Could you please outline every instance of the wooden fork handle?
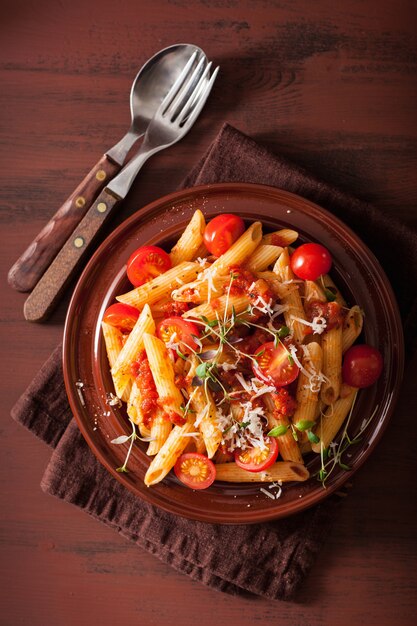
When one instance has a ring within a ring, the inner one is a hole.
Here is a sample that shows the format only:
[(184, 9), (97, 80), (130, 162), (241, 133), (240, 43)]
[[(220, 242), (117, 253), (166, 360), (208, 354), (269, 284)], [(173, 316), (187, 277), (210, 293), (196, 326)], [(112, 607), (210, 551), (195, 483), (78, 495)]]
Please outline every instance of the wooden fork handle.
[(50, 220), (11, 268), (8, 275), (8, 282), (15, 289), (23, 292), (32, 290), (76, 226), (86, 213), (104, 186), (120, 171), (121, 167), (104, 155), (98, 162)]
[(96, 236), (114, 207), (120, 200), (104, 189), (82, 220), (75, 229), (27, 299), (24, 306), (24, 315), (27, 321), (44, 321), (52, 311), (65, 287), (76, 271), (78, 266), (90, 250)]

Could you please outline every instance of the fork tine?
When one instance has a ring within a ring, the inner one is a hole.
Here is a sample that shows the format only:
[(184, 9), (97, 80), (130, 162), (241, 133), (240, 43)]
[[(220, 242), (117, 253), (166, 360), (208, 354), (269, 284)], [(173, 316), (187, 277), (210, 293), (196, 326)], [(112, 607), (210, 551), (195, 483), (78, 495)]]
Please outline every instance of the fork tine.
[(183, 87), (182, 85), (175, 98), (165, 110), (164, 115), (169, 115), (172, 121), (181, 113), (184, 106), (184, 102), (189, 96), (189, 94), (195, 92), (195, 83), (199, 81), (206, 60), (203, 56), (200, 60), (197, 66)]
[(183, 123), (192, 110), (194, 105), (198, 100), (201, 94), (204, 90), (207, 85), (207, 77), (209, 77), (210, 71), (212, 66), (212, 62), (209, 62), (204, 71), (199, 81), (187, 100), (178, 116), (178, 121), (180, 124)]
[[(203, 108), (208, 97), (211, 91), (219, 70), (218, 66), (214, 71), (209, 81), (204, 90), (204, 92), (200, 93), (199, 101), (197, 103), (189, 116), (183, 121), (179, 122), (183, 129), (186, 125), (188, 129), (192, 126)], [(182, 116), (182, 120), (183, 120), (184, 116)]]
[(158, 112), (164, 113), (177, 95), (179, 91), (186, 79), (194, 63), (197, 56), (197, 51), (195, 51), (190, 57), (180, 74), (174, 83), (158, 108)]

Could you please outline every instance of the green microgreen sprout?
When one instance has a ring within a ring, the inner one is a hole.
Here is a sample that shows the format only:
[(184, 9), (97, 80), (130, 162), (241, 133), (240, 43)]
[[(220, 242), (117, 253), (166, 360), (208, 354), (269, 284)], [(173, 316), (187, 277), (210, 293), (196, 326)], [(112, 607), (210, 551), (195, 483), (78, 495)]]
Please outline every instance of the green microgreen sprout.
[(321, 448), (320, 452), (321, 462), (321, 467), (316, 476), (318, 480), (322, 483), (323, 488), (326, 488), (326, 482), (336, 468), (339, 467), (345, 471), (350, 471), (352, 467), (344, 462), (343, 458), (344, 454), (350, 447), (355, 445), (362, 440), (362, 435), (378, 410), (378, 404), (375, 408), (369, 419), (365, 421), (356, 435), (352, 438), (348, 435), (348, 430), (356, 400), (356, 396), (349, 413), (348, 418), (344, 427), (342, 435), (338, 444), (330, 444), (328, 448), (324, 448), (323, 442), (321, 442)]

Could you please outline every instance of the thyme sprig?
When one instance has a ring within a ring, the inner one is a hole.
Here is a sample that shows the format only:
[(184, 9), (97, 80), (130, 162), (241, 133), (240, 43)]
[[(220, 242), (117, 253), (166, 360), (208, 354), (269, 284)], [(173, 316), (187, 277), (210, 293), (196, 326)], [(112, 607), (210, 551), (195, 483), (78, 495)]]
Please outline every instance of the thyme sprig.
[(344, 460), (344, 454), (350, 447), (359, 443), (362, 439), (362, 435), (375, 415), (378, 409), (378, 404), (368, 420), (364, 421), (358, 433), (353, 438), (348, 434), (348, 430), (353, 411), (356, 401), (356, 396), (349, 413), (348, 418), (344, 427), (342, 435), (339, 443), (331, 443), (328, 448), (324, 448), (322, 441), (320, 450), (321, 466), (320, 470), (317, 472), (316, 477), (321, 483), (323, 488), (326, 488), (326, 482), (337, 467), (349, 472), (351, 468)]
[(130, 440), (130, 444), (126, 455), (125, 460), (122, 466), (117, 468), (116, 471), (120, 473), (128, 473), (127, 466), (128, 461), (132, 450), (134, 441), (137, 439), (148, 442), (155, 440), (149, 437), (143, 438), (138, 435), (136, 431), (136, 427), (135, 423), (131, 420), (129, 420), (132, 425), (132, 433), (129, 435), (122, 435), (111, 441), (112, 444), (120, 445), (126, 443)]

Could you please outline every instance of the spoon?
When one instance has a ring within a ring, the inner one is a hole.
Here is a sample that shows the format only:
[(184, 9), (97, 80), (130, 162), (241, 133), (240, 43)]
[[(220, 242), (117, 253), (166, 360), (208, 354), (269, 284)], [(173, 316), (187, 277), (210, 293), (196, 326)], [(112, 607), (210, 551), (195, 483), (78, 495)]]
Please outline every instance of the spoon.
[(207, 64), (207, 60), (202, 50), (196, 46), (189, 44), (177, 44), (159, 51), (142, 67), (133, 82), (130, 95), (131, 123), (129, 130), (117, 144), (107, 151), (41, 231), (9, 271), (8, 282), (17, 291), (28, 291), (32, 290), (82, 218), (87, 212), (101, 191), (120, 170), (123, 165), (130, 150), (138, 139), (145, 133), (150, 122), (158, 108), (191, 57), (195, 52), (195, 65), (203, 58), (202, 64)]

